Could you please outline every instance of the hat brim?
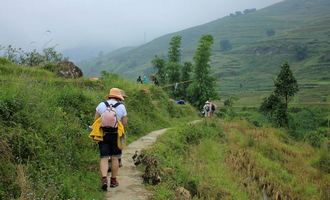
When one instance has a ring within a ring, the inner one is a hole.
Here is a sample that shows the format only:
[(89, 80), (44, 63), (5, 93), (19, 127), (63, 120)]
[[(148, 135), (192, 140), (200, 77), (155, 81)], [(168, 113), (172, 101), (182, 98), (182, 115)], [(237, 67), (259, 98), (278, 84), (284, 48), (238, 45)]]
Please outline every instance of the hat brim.
[(124, 97), (119, 95), (109, 95), (106, 97), (111, 98), (117, 98), (121, 100), (124, 100)]

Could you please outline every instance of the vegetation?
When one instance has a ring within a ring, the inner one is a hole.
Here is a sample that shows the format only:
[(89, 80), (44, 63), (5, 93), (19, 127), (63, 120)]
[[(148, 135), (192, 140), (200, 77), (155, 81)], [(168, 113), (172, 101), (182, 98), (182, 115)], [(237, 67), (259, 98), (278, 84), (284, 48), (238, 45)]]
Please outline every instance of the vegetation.
[(8, 59), (10, 62), (15, 63), (20, 65), (31, 66), (35, 66), (46, 65), (50, 63), (56, 63), (61, 61), (64, 60), (64, 59), (61, 53), (57, 52), (55, 49), (55, 47), (51, 47), (43, 49), (41, 54), (35, 49), (31, 51), (24, 51), (24, 50), (20, 48), (16, 48), (11, 45), (7, 46), (9, 47), (1, 47), (0, 45), (0, 53), (2, 49), (3, 52), (4, 50), (4, 57)]
[(228, 51), (232, 49), (232, 45), (229, 40), (225, 39), (226, 40), (221, 40), (220, 43), (220, 50), (223, 51)]
[[(160, 84), (167, 88), (169, 87), (168, 91), (171, 95), (173, 97), (177, 99), (179, 98), (188, 100), (193, 105), (197, 108), (203, 107), (204, 102), (212, 98), (216, 98), (217, 94), (215, 90), (215, 78), (211, 77), (210, 72), (210, 67), (211, 47), (213, 43), (213, 37), (210, 35), (205, 35), (201, 37), (200, 42), (194, 57), (194, 64), (186, 62), (182, 65), (180, 62), (180, 57), (181, 36), (175, 36), (171, 39), (168, 54), (168, 60), (166, 61), (160, 58), (156, 55), (152, 62), (152, 63), (157, 70), (155, 78), (161, 79)], [(193, 67), (193, 77), (190, 81), (190, 73)], [(164, 83), (169, 84), (164, 86)]]
[[(168, 42), (173, 36), (178, 35), (182, 36), (182, 60), (192, 62), (195, 50), (201, 36), (205, 34), (212, 34), (215, 44), (212, 50), (211, 74), (217, 78), (217, 89), (225, 99), (233, 95), (241, 97), (235, 106), (257, 106), (262, 102), (264, 97), (268, 97), (273, 89), (273, 79), (279, 71), (278, 66), (282, 65), (287, 60), (300, 86), (300, 91), (290, 103), (294, 104), (315, 105), (329, 105), (330, 75), (328, 68), (330, 63), (329, 54), (329, 35), (330, 25), (329, 20), (330, 14), (329, 10), (330, 4), (328, 0), (312, 0), (308, 1), (294, 0), (286, 0), (266, 8), (244, 15), (222, 18), (203, 25), (160, 37), (142, 46), (113, 52), (105, 55), (101, 58), (82, 63), (82, 68), (85, 74), (97, 74), (102, 70), (110, 70), (135, 80), (140, 73), (151, 73), (150, 61), (154, 55), (166, 55), (168, 50)], [(229, 51), (220, 51), (220, 41), (225, 39), (229, 40), (233, 48)], [(305, 46), (306, 50), (301, 51), (297, 46)], [(304, 51), (308, 54), (299, 59), (298, 54), (304, 55)], [(270, 36), (266, 34), (268, 29)], [(276, 35), (272, 35), (273, 30)]]
[[(321, 166), (329, 166), (329, 148), (326, 153), (301, 142), (296, 142), (286, 137), (286, 132), (272, 128), (256, 128), (244, 121), (223, 122), (216, 120), (207, 121), (192, 125), (188, 125), (169, 131), (157, 141), (156, 145), (147, 153), (157, 159), (162, 175), (163, 182), (153, 187), (155, 191), (154, 199), (170, 199), (181, 196), (176, 192), (178, 187), (183, 187), (188, 190), (194, 199), (257, 199), (265, 197), (272, 199), (329, 199), (329, 172), (324, 171)], [(322, 161), (314, 160), (319, 157)]]
[(271, 117), (277, 126), (283, 127), (287, 127), (289, 122), (288, 121), (288, 104), (289, 100), (293, 97), (298, 90), (298, 85), (296, 80), (293, 75), (288, 63), (285, 63), (281, 66), (281, 70), (274, 83), (275, 87), (274, 93), (269, 96), (269, 97), (264, 99), (264, 102), (260, 105), (260, 110)]
[(194, 74), (193, 81), (189, 87), (188, 90), (189, 99), (192, 104), (199, 108), (202, 107), (207, 100), (216, 98), (217, 94), (215, 90), (215, 80), (210, 74), (210, 68), (211, 68), (210, 64), (211, 51), (211, 47), (213, 43), (213, 37), (210, 35), (205, 35), (201, 37), (200, 42), (194, 57)]
[(88, 125), (92, 124), (96, 105), (100, 102), (111, 87), (124, 88), (128, 97), (125, 101), (129, 115), (128, 140), (130, 142), (152, 130), (170, 126), (179, 121), (190, 120), (196, 116), (193, 108), (188, 105), (176, 105), (163, 90), (157, 87), (135, 84), (124, 80), (115, 75), (104, 72), (100, 81), (91, 81), (84, 79), (64, 79), (56, 77), (53, 73), (37, 68), (17, 66), (6, 59), (0, 57), (0, 131), (1, 135), (0, 148), (0, 199), (101, 199), (103, 195), (99, 189), (98, 154), (97, 145), (88, 138)]

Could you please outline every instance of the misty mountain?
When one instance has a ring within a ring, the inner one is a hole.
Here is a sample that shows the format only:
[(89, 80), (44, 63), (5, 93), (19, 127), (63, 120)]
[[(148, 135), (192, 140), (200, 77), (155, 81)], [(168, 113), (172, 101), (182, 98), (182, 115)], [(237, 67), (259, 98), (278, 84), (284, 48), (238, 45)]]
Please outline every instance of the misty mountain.
[(85, 75), (96, 74), (103, 70), (117, 73), (129, 78), (135, 79), (137, 75), (153, 73), (153, 68), (150, 62), (156, 54), (166, 58), (169, 42), (172, 36), (182, 35), (182, 61), (191, 61), (196, 49), (199, 38), (204, 34), (210, 34), (214, 37), (214, 41), (211, 64), (214, 75), (218, 78), (220, 91), (227, 93), (252, 90), (267, 91), (271, 90), (274, 78), (278, 72), (281, 64), (285, 61), (289, 62), (302, 88), (316, 88), (321, 93), (329, 89), (330, 73), (329, 67), (330, 63), (330, 0), (287, 0), (263, 9), (247, 13), (237, 12), (212, 22), (160, 37), (144, 45), (135, 48), (116, 51), (86, 62), (81, 66)]
[(116, 48), (108, 45), (100, 46), (96, 46), (90, 45), (92, 46), (83, 46), (67, 49), (62, 50), (61, 54), (62, 53), (64, 57), (69, 57), (69, 59), (75, 62), (79, 62), (84, 60), (88, 60), (98, 56), (103, 56), (104, 54), (114, 50)]

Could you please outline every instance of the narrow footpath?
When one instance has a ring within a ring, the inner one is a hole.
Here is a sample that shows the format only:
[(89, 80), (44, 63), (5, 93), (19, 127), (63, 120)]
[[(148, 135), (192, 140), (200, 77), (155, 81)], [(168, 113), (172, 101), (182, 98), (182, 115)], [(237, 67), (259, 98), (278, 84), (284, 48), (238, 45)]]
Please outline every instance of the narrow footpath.
[(161, 135), (166, 132), (167, 129), (162, 129), (160, 130), (154, 131), (145, 136), (144, 136), (130, 144), (123, 150), (122, 160), (123, 166), (119, 171), (119, 175), (117, 178), (119, 182), (119, 186), (115, 188), (108, 188), (108, 191), (105, 196), (105, 200), (147, 200), (152, 194), (144, 187), (142, 176), (143, 172), (139, 171), (134, 164), (132, 157), (136, 151), (140, 151), (151, 146), (157, 139)]

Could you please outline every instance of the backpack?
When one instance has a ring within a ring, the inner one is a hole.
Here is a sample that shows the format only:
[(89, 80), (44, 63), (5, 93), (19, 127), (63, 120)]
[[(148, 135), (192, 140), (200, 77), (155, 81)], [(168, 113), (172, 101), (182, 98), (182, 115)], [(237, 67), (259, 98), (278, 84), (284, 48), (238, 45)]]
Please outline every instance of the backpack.
[(117, 128), (118, 124), (117, 116), (115, 108), (121, 104), (122, 103), (118, 102), (115, 104), (114, 105), (110, 104), (106, 101), (104, 101), (104, 103), (106, 106), (106, 110), (101, 116), (101, 127), (108, 127)]
[(205, 109), (208, 113), (210, 110), (210, 106), (209, 105), (205, 105)]
[(214, 113), (215, 110), (216, 109), (214, 104), (212, 104), (211, 109)]

